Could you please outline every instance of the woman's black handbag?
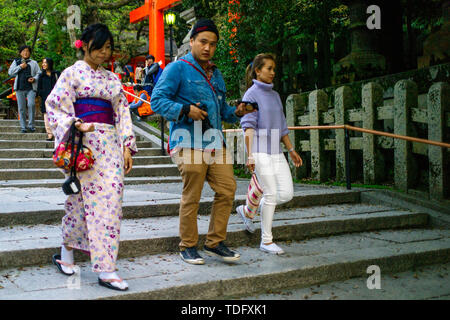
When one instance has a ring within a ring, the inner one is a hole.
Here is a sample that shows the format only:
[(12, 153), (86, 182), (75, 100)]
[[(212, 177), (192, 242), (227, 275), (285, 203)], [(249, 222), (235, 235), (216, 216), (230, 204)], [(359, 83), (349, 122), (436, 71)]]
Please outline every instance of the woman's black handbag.
[[(63, 183), (62, 187), (63, 191), (66, 195), (78, 194), (81, 190), (81, 185), (79, 180), (76, 175), (76, 167), (77, 166), (73, 165), (70, 172), (70, 175), (67, 180)], [(83, 146), (82, 145), (83, 132), (80, 131), (80, 135), (76, 152), (74, 152), (75, 140), (76, 131), (75, 122), (73, 122), (71, 129), (72, 148), (71, 149), (71, 160), (70, 158), (71, 164), (73, 160), (78, 158), (79, 153)]]

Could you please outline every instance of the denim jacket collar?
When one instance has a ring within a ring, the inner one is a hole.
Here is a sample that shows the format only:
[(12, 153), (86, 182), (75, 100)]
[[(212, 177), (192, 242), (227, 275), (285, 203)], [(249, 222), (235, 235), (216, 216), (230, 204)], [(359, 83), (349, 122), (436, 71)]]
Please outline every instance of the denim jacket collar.
[(183, 59), (190, 62), (191, 63), (197, 67), (202, 73), (205, 77), (207, 76), (205, 71), (201, 65), (196, 61), (191, 52), (190, 52), (183, 57), (181, 58)]

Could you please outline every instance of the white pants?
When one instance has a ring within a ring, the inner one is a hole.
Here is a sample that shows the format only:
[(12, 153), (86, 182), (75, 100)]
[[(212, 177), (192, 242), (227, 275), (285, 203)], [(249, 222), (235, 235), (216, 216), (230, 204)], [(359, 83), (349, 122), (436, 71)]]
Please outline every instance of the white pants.
[(252, 153), (255, 160), (255, 172), (259, 182), (263, 190), (263, 197), (261, 201), (261, 225), (262, 243), (268, 243), (272, 242), (272, 227), (273, 217), (276, 205), (290, 201), (293, 197), (293, 183), (290, 168), (283, 153), (276, 154)]

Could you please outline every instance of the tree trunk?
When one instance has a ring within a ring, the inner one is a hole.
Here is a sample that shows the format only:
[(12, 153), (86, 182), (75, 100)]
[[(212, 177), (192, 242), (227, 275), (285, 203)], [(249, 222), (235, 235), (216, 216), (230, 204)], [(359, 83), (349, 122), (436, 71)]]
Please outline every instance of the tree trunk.
[(44, 17), (44, 14), (45, 10), (43, 9), (39, 14), (39, 16), (36, 22), (36, 26), (33, 38), (33, 41), (31, 49), (32, 53), (34, 50), (34, 48), (36, 43), (40, 28), (41, 25)]

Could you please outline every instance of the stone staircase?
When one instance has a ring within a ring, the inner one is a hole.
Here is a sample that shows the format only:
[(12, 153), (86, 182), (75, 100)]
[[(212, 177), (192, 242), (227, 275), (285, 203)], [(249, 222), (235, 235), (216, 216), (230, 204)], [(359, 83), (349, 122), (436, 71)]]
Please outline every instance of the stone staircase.
[[(51, 159), (54, 146), (54, 142), (47, 142), (43, 120), (36, 120), (36, 133), (21, 133), (18, 120), (0, 120), (0, 187), (58, 187), (64, 182), (64, 176), (60, 170), (55, 167)], [(134, 158), (133, 169), (125, 179), (125, 184), (140, 184), (174, 182), (181, 181), (176, 165), (172, 163), (169, 156), (161, 154), (161, 149), (156, 138), (152, 140), (146, 137), (151, 136), (141, 129), (141, 134), (137, 134), (137, 144), (139, 151)]]
[[(260, 229), (254, 234), (247, 233), (239, 217), (233, 211), (228, 224), (227, 245), (241, 253), (241, 261), (227, 264), (206, 255), (202, 248), (208, 228), (209, 214), (215, 193), (206, 185), (203, 191), (198, 217), (200, 254), (205, 258), (206, 264), (199, 267), (182, 262), (177, 253), (178, 235), (178, 212), (182, 183), (165, 183), (160, 184), (128, 185), (124, 195), (124, 219), (122, 223), (118, 268), (121, 276), (128, 281), (131, 289), (126, 292), (116, 292), (99, 286), (86, 255), (76, 251), (75, 258), (81, 272), (70, 278), (60, 274), (51, 263), (51, 255), (59, 252), (61, 243), (61, 221), (65, 196), (59, 188), (0, 188), (1, 205), (0, 210), (0, 299), (224, 299), (246, 297), (264, 292), (309, 286), (360, 277), (368, 278), (367, 267), (373, 265), (379, 266), (382, 275), (404, 271), (427, 265), (446, 263), (450, 261), (450, 230), (433, 226), (430, 214), (422, 210), (411, 210), (402, 205), (384, 204), (378, 200), (377, 191), (349, 190), (337, 187), (323, 187), (295, 184), (293, 200), (277, 208), (273, 225), (274, 240), (287, 251), (285, 255), (273, 256), (259, 251)], [(248, 181), (238, 179), (234, 206), (244, 203)]]

